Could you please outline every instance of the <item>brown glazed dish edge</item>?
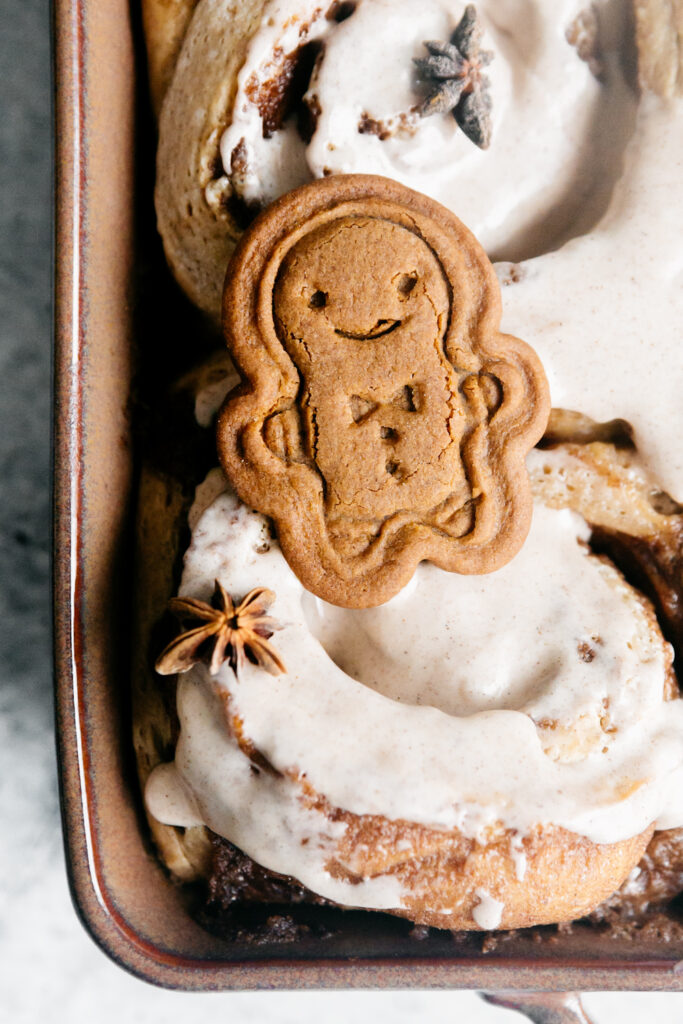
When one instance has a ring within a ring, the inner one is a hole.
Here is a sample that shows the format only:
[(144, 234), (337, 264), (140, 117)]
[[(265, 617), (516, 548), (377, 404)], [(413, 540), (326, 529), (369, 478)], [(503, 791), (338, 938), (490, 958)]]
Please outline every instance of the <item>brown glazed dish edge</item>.
[(449, 934), (427, 941), (375, 941), (370, 924), (330, 953), (323, 945), (254, 952), (203, 930), (188, 914), (181, 890), (169, 883), (146, 838), (133, 764), (128, 708), (133, 452), (129, 416), (133, 350), (131, 309), (135, 259), (134, 217), (136, 122), (135, 72), (137, 27), (127, 0), (55, 0), (56, 135), (56, 229), (54, 393), (54, 598), (56, 719), (64, 833), (71, 890), (78, 915), (96, 943), (120, 965), (154, 984), (189, 990), (264, 988), (481, 988), (490, 991), (510, 990), (559, 991), (570, 989), (683, 989), (683, 947), (653, 943), (620, 944), (583, 928), (538, 944), (522, 936), (485, 955), (479, 948), (459, 946)]

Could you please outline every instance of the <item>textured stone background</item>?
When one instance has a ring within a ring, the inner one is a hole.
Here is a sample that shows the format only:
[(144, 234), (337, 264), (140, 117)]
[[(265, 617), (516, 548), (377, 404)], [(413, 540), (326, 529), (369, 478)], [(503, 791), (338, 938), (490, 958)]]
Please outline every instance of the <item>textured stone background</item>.
[[(0, 704), (0, 791), (3, 816), (0, 832), (0, 1017), (16, 1024), (132, 1021), (195, 1024), (218, 1012), (237, 1024), (250, 1021), (266, 1024), (388, 1020), (393, 1022), (454, 1020), (474, 1024), (512, 1020), (511, 1013), (483, 1005), (473, 993), (252, 993), (216, 996), (161, 992), (132, 978), (108, 961), (83, 932), (69, 901), (62, 855), (53, 738), (49, 625), (50, 465), (51, 165), (50, 131), (51, 109), (49, 15), (47, 0), (1, 0), (0, 73), (2, 112), (0, 119)], [(680, 1021), (683, 1004), (679, 995), (590, 995), (586, 1001), (599, 1023), (656, 1020), (664, 1024)]]

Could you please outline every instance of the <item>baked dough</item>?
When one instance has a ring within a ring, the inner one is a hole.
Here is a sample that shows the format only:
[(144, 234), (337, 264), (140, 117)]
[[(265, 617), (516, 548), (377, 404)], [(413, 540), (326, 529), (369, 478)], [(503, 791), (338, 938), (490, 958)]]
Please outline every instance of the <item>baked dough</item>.
[(232, 190), (220, 158), (220, 139), (229, 121), (237, 84), (237, 75), (244, 59), (248, 42), (260, 23), (265, 0), (200, 0), (188, 27), (174, 73), (160, 113), (157, 161), (156, 202), (158, 224), (170, 268), (194, 304), (218, 321), (223, 279), (229, 256), (241, 231), (231, 202)]
[[(224, 271), (232, 250), (245, 224), (245, 208), (234, 199), (229, 168), (224, 168), (220, 153), (220, 139), (230, 123), (238, 76), (250, 41), (260, 23), (266, 0), (198, 0), (173, 0), (146, 0), (144, 8), (149, 59), (155, 103), (164, 95), (159, 121), (156, 198), (158, 224), (170, 268), (192, 301), (218, 324)], [(635, 0), (641, 87), (664, 97), (680, 95), (683, 89), (682, 50), (683, 0)]]
[[(173, 79), (160, 121), (183, 129), (162, 132), (157, 197), (159, 221), (169, 262), (179, 281), (198, 306), (214, 317), (219, 304), (223, 267), (240, 232), (235, 208), (230, 206), (231, 186), (218, 160), (218, 143), (228, 120), (236, 78), (248, 40), (260, 21), (263, 3), (229, 4), (201, 0), (186, 35), (180, 60), (183, 76), (171, 75), (171, 66), (194, 3), (168, 3), (171, 20), (164, 21), (163, 2), (150, 1), (145, 15), (153, 86), (158, 98), (169, 79)], [(140, 494), (139, 621), (135, 691), (135, 743), (143, 785), (153, 767), (171, 756), (176, 730), (173, 689), (153, 676), (150, 666), (159, 647), (152, 642), (161, 609), (175, 590), (175, 572), (190, 498), (181, 477), (168, 476), (149, 463), (144, 469)], [(640, 470), (632, 452), (591, 433), (590, 424), (581, 437), (544, 452), (533, 453), (530, 466), (537, 496), (555, 507), (574, 507), (591, 523), (659, 547), (679, 558), (680, 538), (679, 516), (660, 511), (652, 499), (658, 488)], [(636, 0), (640, 78), (642, 86), (667, 98), (681, 93), (681, 0)], [(164, 861), (175, 876), (184, 880), (208, 876), (212, 844), (203, 826), (179, 829), (159, 824), (150, 816), (151, 829)], [(591, 889), (591, 906), (614, 888), (638, 859), (650, 835), (650, 830), (622, 845), (589, 849), (571, 838), (566, 852), (584, 878), (597, 874), (597, 856), (607, 870), (598, 887)], [(465, 864), (458, 839), (440, 837), (436, 847), (425, 846), (424, 877), (446, 886), (455, 862)], [(493, 839), (482, 861), (472, 860), (469, 881), (486, 888), (486, 878), (511, 877), (515, 864), (505, 860), (510, 840), (503, 835)], [(563, 849), (564, 835), (533, 836), (528, 841), (527, 857), (538, 864), (538, 894), (558, 867), (552, 849)], [(430, 920), (418, 896), (409, 916), (446, 927), (471, 927), (471, 903), (462, 906), (464, 925), (458, 915)], [(537, 902), (537, 921), (573, 918), (588, 906), (564, 894), (552, 917), (544, 917)], [(502, 927), (531, 922), (533, 899), (528, 893), (512, 915), (501, 920)], [(217, 49), (228, 56), (223, 66), (207, 57)], [(219, 16), (228, 8), (231, 18)]]
[(149, 83), (154, 112), (158, 116), (164, 96), (172, 78), (179, 53), (191, 18), (198, 0), (142, 0), (142, 18), (147, 50)]
[[(455, 833), (434, 832), (426, 827), (350, 815), (327, 807), (331, 816), (348, 824), (339, 863), (353, 861), (358, 874), (378, 874), (389, 867), (413, 890), (404, 917), (441, 927), (472, 928), (477, 901), (475, 890), (500, 892), (505, 887), (505, 910), (498, 926), (511, 927), (573, 919), (589, 911), (619, 887), (644, 852), (653, 830), (625, 842), (602, 847), (560, 829), (537, 830), (524, 840), (523, 851), (528, 867), (522, 884), (518, 878), (510, 833), (493, 834), (486, 846), (479, 847)], [(160, 609), (175, 590), (172, 567), (177, 563), (190, 498), (179, 481), (146, 465), (143, 475), (138, 523), (140, 576), (138, 590), (141, 601), (138, 617), (141, 631), (135, 650), (145, 653), (138, 661), (135, 691), (135, 738), (141, 781), (144, 786), (153, 766), (168, 760), (175, 743), (176, 724), (173, 685), (154, 676), (152, 663), (161, 639), (155, 644)], [(573, 507), (594, 523), (629, 531), (642, 538), (666, 535), (673, 518), (657, 512), (649, 501), (653, 485), (634, 464), (630, 452), (600, 441), (582, 445), (568, 443), (531, 454), (529, 464), (536, 497), (555, 507)], [(201, 825), (182, 829), (162, 825), (149, 815), (152, 831), (166, 866), (181, 880), (209, 877), (212, 850), (209, 834)], [(207, 374), (219, 372), (214, 364), (186, 382), (189, 412), (193, 388), (206, 385)], [(446, 914), (433, 910), (435, 892), (440, 902), (454, 912)], [(670, 677), (664, 697), (674, 697), (677, 688)], [(309, 793), (311, 804), (324, 805), (317, 793)], [(547, 879), (554, 879), (551, 894)]]
[(636, 19), (636, 35), (639, 57), (639, 77), (642, 88), (650, 90), (665, 99), (683, 95), (683, 0), (634, 0)]

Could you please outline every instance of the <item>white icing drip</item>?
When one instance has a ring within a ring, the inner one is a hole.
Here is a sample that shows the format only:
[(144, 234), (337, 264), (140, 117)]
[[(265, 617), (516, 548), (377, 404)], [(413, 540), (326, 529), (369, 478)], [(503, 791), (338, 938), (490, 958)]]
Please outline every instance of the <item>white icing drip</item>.
[(191, 791), (189, 791), (177, 769), (175, 763), (160, 764), (150, 775), (145, 792), (146, 805), (155, 813), (154, 808), (162, 809), (160, 815), (154, 815), (163, 821), (171, 821), (177, 827), (190, 827), (203, 824), (203, 818)]
[[(679, 501), (683, 501), (683, 417), (681, 357), (681, 326), (683, 319), (683, 205), (679, 196), (683, 179), (683, 100), (667, 102), (647, 93), (641, 98), (636, 130), (627, 152), (625, 169), (605, 218), (594, 231), (565, 245), (560, 251), (520, 265), (516, 282), (503, 289), (503, 329), (526, 339), (540, 356), (549, 379), (553, 406), (581, 411), (599, 422), (619, 417), (631, 423), (640, 456), (660, 485)], [(503, 278), (508, 268), (500, 267)]]
[[(640, 604), (616, 572), (586, 553), (584, 523), (569, 512), (537, 508), (528, 542), (514, 562), (486, 577), (463, 577), (421, 564), (411, 585), (383, 607), (356, 612), (316, 603), (316, 631), (323, 623), (338, 661), (348, 658), (367, 685), (354, 680), (333, 661), (309, 628), (312, 598), (305, 593), (274, 542), (264, 551), (265, 520), (227, 492), (212, 500), (221, 478), (214, 472), (199, 495), (192, 542), (186, 558), (181, 592), (208, 599), (216, 577), (237, 597), (257, 585), (269, 586), (278, 595), (272, 613), (286, 626), (274, 637), (289, 674), (275, 678), (248, 665), (236, 685), (230, 669), (222, 668), (216, 684), (229, 688), (245, 734), (278, 770), (304, 770), (309, 783), (333, 805), (358, 814), (376, 814), (459, 830), (483, 840), (488, 826), (500, 822), (524, 835), (538, 823), (552, 822), (602, 843), (635, 836), (657, 818), (683, 825), (683, 702), (662, 703), (667, 654), (652, 636)], [(293, 782), (255, 774), (227, 732), (207, 669), (200, 665), (181, 680), (177, 701), (182, 730), (174, 764), (207, 824), (267, 867), (296, 877), (317, 892), (353, 906), (398, 906), (396, 889), (384, 896), (331, 879), (324, 868), (334, 845), (326, 818), (301, 808)], [(164, 821), (173, 821), (173, 807), (166, 808), (158, 789), (151, 811)], [(594, 659), (585, 661), (577, 649), (581, 643), (593, 643)], [(606, 700), (611, 733), (601, 730)]]
[[(161, 765), (152, 772), (145, 791), (145, 799), (150, 812), (161, 822), (176, 825), (204, 823), (233, 842), (262, 865), (282, 874), (293, 876), (317, 894), (344, 905), (380, 909), (400, 908), (402, 904), (400, 883), (393, 877), (366, 879), (354, 884), (331, 876), (326, 866), (346, 825), (330, 822), (326, 816), (303, 807), (298, 789), (286, 779), (275, 779), (254, 767), (229, 737), (224, 723), (222, 707), (203, 670), (193, 670), (180, 678), (177, 695), (177, 706), (182, 725), (174, 765)], [(199, 816), (189, 815), (186, 788), (189, 779), (192, 787)]]
[(502, 917), (505, 904), (494, 898), (484, 888), (477, 888), (474, 893), (480, 902), (472, 909), (472, 918), (478, 926), (485, 930), (493, 930), (499, 927)]
[[(481, 0), (476, 6), (485, 29), (483, 45), (496, 54), (488, 70), (493, 100), (493, 134), (491, 147), (483, 152), (463, 135), (450, 113), (421, 119), (415, 110), (426, 90), (417, 80), (412, 58), (425, 56), (424, 39), (449, 39), (465, 5), (454, 0), (358, 0), (354, 14), (339, 24), (325, 18), (317, 0), (270, 0), (239, 76), (231, 124), (221, 138), (223, 165), (230, 171), (233, 153), (242, 141), (247, 153), (247, 169), (232, 180), (247, 201), (266, 203), (296, 185), (329, 173), (360, 172), (384, 174), (441, 201), (463, 219), (488, 251), (500, 257), (520, 258), (549, 248), (577, 218), (588, 224), (593, 202), (603, 203), (600, 193), (622, 146), (634, 100), (623, 79), (604, 32), (609, 88), (602, 88), (565, 38), (565, 30), (584, 5), (584, 0)], [(300, 138), (293, 118), (267, 139), (250, 84), (269, 81), (275, 72), (273, 53), (291, 54), (302, 41), (323, 41), (325, 51), (314, 72), (308, 92), (319, 110), (315, 131), (307, 146)], [(389, 129), (389, 139), (358, 129), (365, 115)]]
[(509, 852), (515, 868), (515, 875), (518, 881), (523, 881), (525, 877), (527, 868), (527, 859), (523, 844), (523, 837), (517, 834), (511, 838)]

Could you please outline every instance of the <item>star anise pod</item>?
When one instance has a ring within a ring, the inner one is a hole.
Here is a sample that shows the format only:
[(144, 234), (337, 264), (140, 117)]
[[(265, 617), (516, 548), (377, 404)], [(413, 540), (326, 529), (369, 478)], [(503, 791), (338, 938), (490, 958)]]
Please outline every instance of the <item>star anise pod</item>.
[(490, 85), (488, 78), (482, 71), (493, 59), (494, 53), (480, 49), (482, 31), (474, 4), (468, 4), (460, 21), (453, 32), (450, 42), (428, 41), (424, 44), (429, 53), (429, 57), (414, 59), (421, 78), (436, 84), (420, 106), (421, 117), (452, 111), (454, 118), (465, 135), (479, 147), (485, 150), (491, 143), (491, 108)]
[(247, 660), (274, 675), (287, 672), (277, 652), (268, 642), (274, 630), (281, 628), (277, 622), (265, 613), (275, 598), (275, 593), (265, 588), (252, 589), (238, 606), (217, 579), (211, 604), (192, 598), (173, 598), (169, 603), (169, 609), (183, 622), (199, 624), (181, 634), (168, 645), (156, 661), (156, 671), (163, 675), (186, 672), (201, 660), (208, 661), (210, 674), (215, 675), (226, 660), (236, 675)]

